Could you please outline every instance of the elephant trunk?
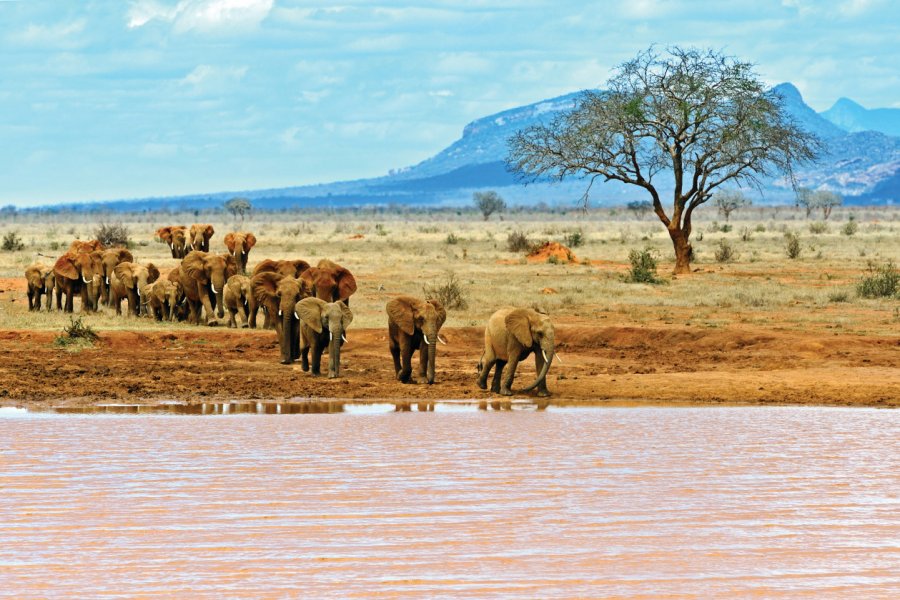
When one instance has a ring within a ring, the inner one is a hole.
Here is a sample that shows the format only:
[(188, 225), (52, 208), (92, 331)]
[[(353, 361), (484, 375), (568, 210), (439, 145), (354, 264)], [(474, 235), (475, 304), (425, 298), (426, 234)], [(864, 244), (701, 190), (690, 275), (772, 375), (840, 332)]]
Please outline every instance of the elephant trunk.
[(427, 356), (427, 366), (426, 379), (428, 384), (433, 384), (435, 380), (435, 367), (437, 338), (437, 334), (434, 335), (435, 339), (429, 338), (429, 343), (427, 346), (428, 355)]
[(328, 378), (335, 378), (340, 376), (340, 349), (342, 342), (343, 331), (334, 332), (330, 331), (329, 352), (329, 369)]
[(544, 362), (543, 367), (534, 382), (528, 387), (523, 389), (520, 393), (527, 393), (532, 391), (546, 379), (554, 354), (552, 346), (548, 352), (542, 348), (539, 348), (534, 351), (538, 352), (539, 351), (543, 353), (544, 357)]
[(292, 311), (283, 311), (281, 321), (281, 330), (279, 334), (281, 357), (281, 364), (292, 364), (294, 354), (292, 346), (296, 336), (294, 331), (300, 326), (295, 320), (294, 315)]

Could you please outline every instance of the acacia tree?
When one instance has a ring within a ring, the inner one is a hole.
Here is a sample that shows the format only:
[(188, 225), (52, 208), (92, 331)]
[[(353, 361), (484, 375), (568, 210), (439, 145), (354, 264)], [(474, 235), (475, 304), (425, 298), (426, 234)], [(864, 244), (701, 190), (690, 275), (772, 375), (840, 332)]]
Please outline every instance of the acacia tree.
[(225, 202), (224, 207), (236, 218), (240, 216), (242, 225), (246, 214), (248, 214), (252, 209), (252, 205), (248, 199), (240, 197), (236, 197)]
[(713, 196), (713, 202), (718, 210), (724, 217), (727, 223), (729, 221), (731, 213), (740, 208), (748, 206), (752, 204), (751, 200), (738, 190), (720, 190)]
[(842, 205), (843, 199), (841, 195), (829, 190), (820, 190), (814, 193), (815, 199), (815, 205), (823, 211), (823, 220), (828, 220), (834, 207)]
[[(585, 91), (574, 109), (558, 115), (549, 125), (538, 125), (516, 133), (509, 141), (508, 167), (528, 180), (580, 177), (590, 179), (583, 201), (588, 205), (590, 186), (597, 178), (639, 186), (650, 195), (654, 212), (667, 229), (675, 250), (675, 273), (689, 273), (692, 250), (690, 242), (693, 212), (711, 198), (714, 191), (725, 184), (758, 186), (761, 178), (786, 173), (793, 183), (793, 165), (814, 159), (822, 145), (820, 139), (797, 126), (783, 108), (781, 98), (765, 88), (750, 64), (713, 51), (672, 47), (662, 54), (652, 47), (619, 66), (607, 85), (607, 91)], [(664, 180), (674, 188), (671, 209), (664, 208), (659, 189)]]
[(473, 201), (476, 207), (482, 212), (484, 220), (487, 221), (493, 212), (501, 212), (506, 209), (506, 204), (502, 197), (492, 190), (485, 192), (477, 192), (473, 193)]

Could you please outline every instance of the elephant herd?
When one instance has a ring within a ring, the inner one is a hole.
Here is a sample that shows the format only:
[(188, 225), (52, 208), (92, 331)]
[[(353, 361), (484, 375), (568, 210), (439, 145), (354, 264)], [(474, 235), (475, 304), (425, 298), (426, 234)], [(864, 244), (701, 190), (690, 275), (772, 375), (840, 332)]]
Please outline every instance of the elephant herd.
[[(264, 315), (263, 327), (276, 330), (283, 365), (300, 359), (302, 369), (320, 375), (322, 355), (328, 353), (327, 373), (331, 379), (340, 375), (340, 352), (353, 317), (349, 300), (358, 287), (351, 271), (325, 258), (313, 266), (303, 260), (262, 260), (247, 274), (248, 253), (256, 245), (256, 236), (247, 232), (232, 232), (223, 237), (228, 253), (209, 252), (212, 225), (196, 224), (189, 228), (175, 225), (158, 229), (157, 237), (168, 244), (173, 257), (181, 261), (163, 277), (154, 263), (137, 263), (128, 248), (105, 248), (98, 240), (74, 242), (52, 267), (37, 262), (26, 269), (29, 310), (40, 311), (42, 295), (46, 294), (46, 310), (52, 310), (52, 296), (55, 292), (57, 310), (73, 312), (73, 298), (80, 295), (82, 312), (96, 312), (102, 304), (122, 315), (122, 302), (127, 299), (129, 315), (215, 326), (228, 310), (228, 327), (256, 327), (260, 308)], [(531, 308), (500, 309), (490, 317), (485, 332), (484, 350), (478, 366), (478, 386), (486, 390), (489, 373), (494, 369), (491, 391), (509, 396), (517, 364), (533, 352), (538, 376), (522, 393), (536, 389), (539, 396), (550, 396), (545, 380), (554, 354), (554, 328), (548, 316)], [(448, 315), (439, 300), (400, 296), (387, 301), (389, 347), (397, 380), (412, 384), (412, 355), (419, 350), (419, 380), (434, 384), (437, 342), (445, 343), (439, 332)]]

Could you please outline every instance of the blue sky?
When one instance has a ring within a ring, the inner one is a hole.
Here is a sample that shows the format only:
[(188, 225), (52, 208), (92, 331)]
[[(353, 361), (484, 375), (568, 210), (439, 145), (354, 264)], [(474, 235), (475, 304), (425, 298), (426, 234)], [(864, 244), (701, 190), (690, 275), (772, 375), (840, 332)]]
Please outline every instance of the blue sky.
[(0, 204), (32, 205), (59, 202), (269, 188), (380, 175), (427, 158), (458, 138), (465, 123), (491, 113), (580, 89), (602, 85), (614, 67), (654, 43), (714, 47), (755, 63), (767, 83), (793, 82), (817, 111), (845, 95), (868, 107), (900, 107), (900, 3), (889, 0), (813, 1), (809, 0), (699, 1), (631, 0), (601, 2), (552, 0), (448, 1), (418, 2), (262, 0), (0, 1)]

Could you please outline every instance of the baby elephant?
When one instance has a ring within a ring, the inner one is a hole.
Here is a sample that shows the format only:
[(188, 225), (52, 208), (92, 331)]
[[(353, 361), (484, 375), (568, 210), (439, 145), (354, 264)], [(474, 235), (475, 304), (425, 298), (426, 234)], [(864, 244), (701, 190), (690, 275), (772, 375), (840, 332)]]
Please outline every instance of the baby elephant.
[[(299, 342), (302, 371), (310, 371), (310, 361), (313, 375), (320, 375), (321, 356), (327, 345), (329, 354), (328, 378), (337, 378), (340, 374), (340, 349), (345, 339), (344, 332), (353, 319), (352, 313), (347, 305), (340, 301), (327, 303), (319, 298), (310, 297), (300, 300), (296, 305), (296, 311), (300, 326), (300, 337)], [(311, 361), (309, 356), (312, 352)]]
[[(518, 363), (534, 352), (537, 375), (537, 379), (520, 393), (528, 393), (537, 387), (539, 396), (545, 397), (550, 395), (546, 385), (546, 378), (554, 353), (554, 328), (548, 316), (532, 309), (520, 308), (505, 308), (497, 311), (490, 317), (485, 332), (485, 346), (482, 359), (478, 366), (479, 371), (478, 384), (481, 389), (487, 389), (487, 378), (492, 367), (496, 366), (491, 391), (508, 396), (513, 394), (511, 388)], [(502, 375), (505, 365), (509, 369), (504, 379)]]
[(223, 302), (229, 314), (228, 328), (237, 328), (236, 314), (239, 314), (243, 328), (249, 327), (248, 320), (248, 316), (251, 312), (252, 307), (255, 302), (251, 288), (251, 280), (247, 276), (241, 275), (233, 275), (227, 280), (224, 291), (224, 297)]
[(152, 286), (148, 295), (149, 311), (157, 321), (165, 320), (172, 321), (175, 319), (175, 312), (179, 304), (183, 302), (184, 296), (180, 284), (175, 283), (168, 279), (158, 279)]
[(25, 275), (27, 282), (27, 293), (29, 306), (29, 310), (36, 311), (40, 311), (41, 299), (41, 294), (47, 294), (47, 311), (51, 310), (52, 306), (52, 294), (55, 284), (55, 277), (53, 272), (53, 268), (42, 263), (32, 263), (25, 271)]
[(439, 336), (439, 331), (446, 319), (446, 311), (437, 299), (424, 300), (409, 296), (400, 296), (389, 301), (386, 305), (386, 311), (388, 315), (389, 346), (393, 359), (396, 378), (405, 383), (416, 383), (411, 377), (411, 362), (413, 353), (418, 349), (420, 353), (419, 376), (429, 384), (434, 384), (435, 372), (436, 346), (438, 341), (445, 343)]

